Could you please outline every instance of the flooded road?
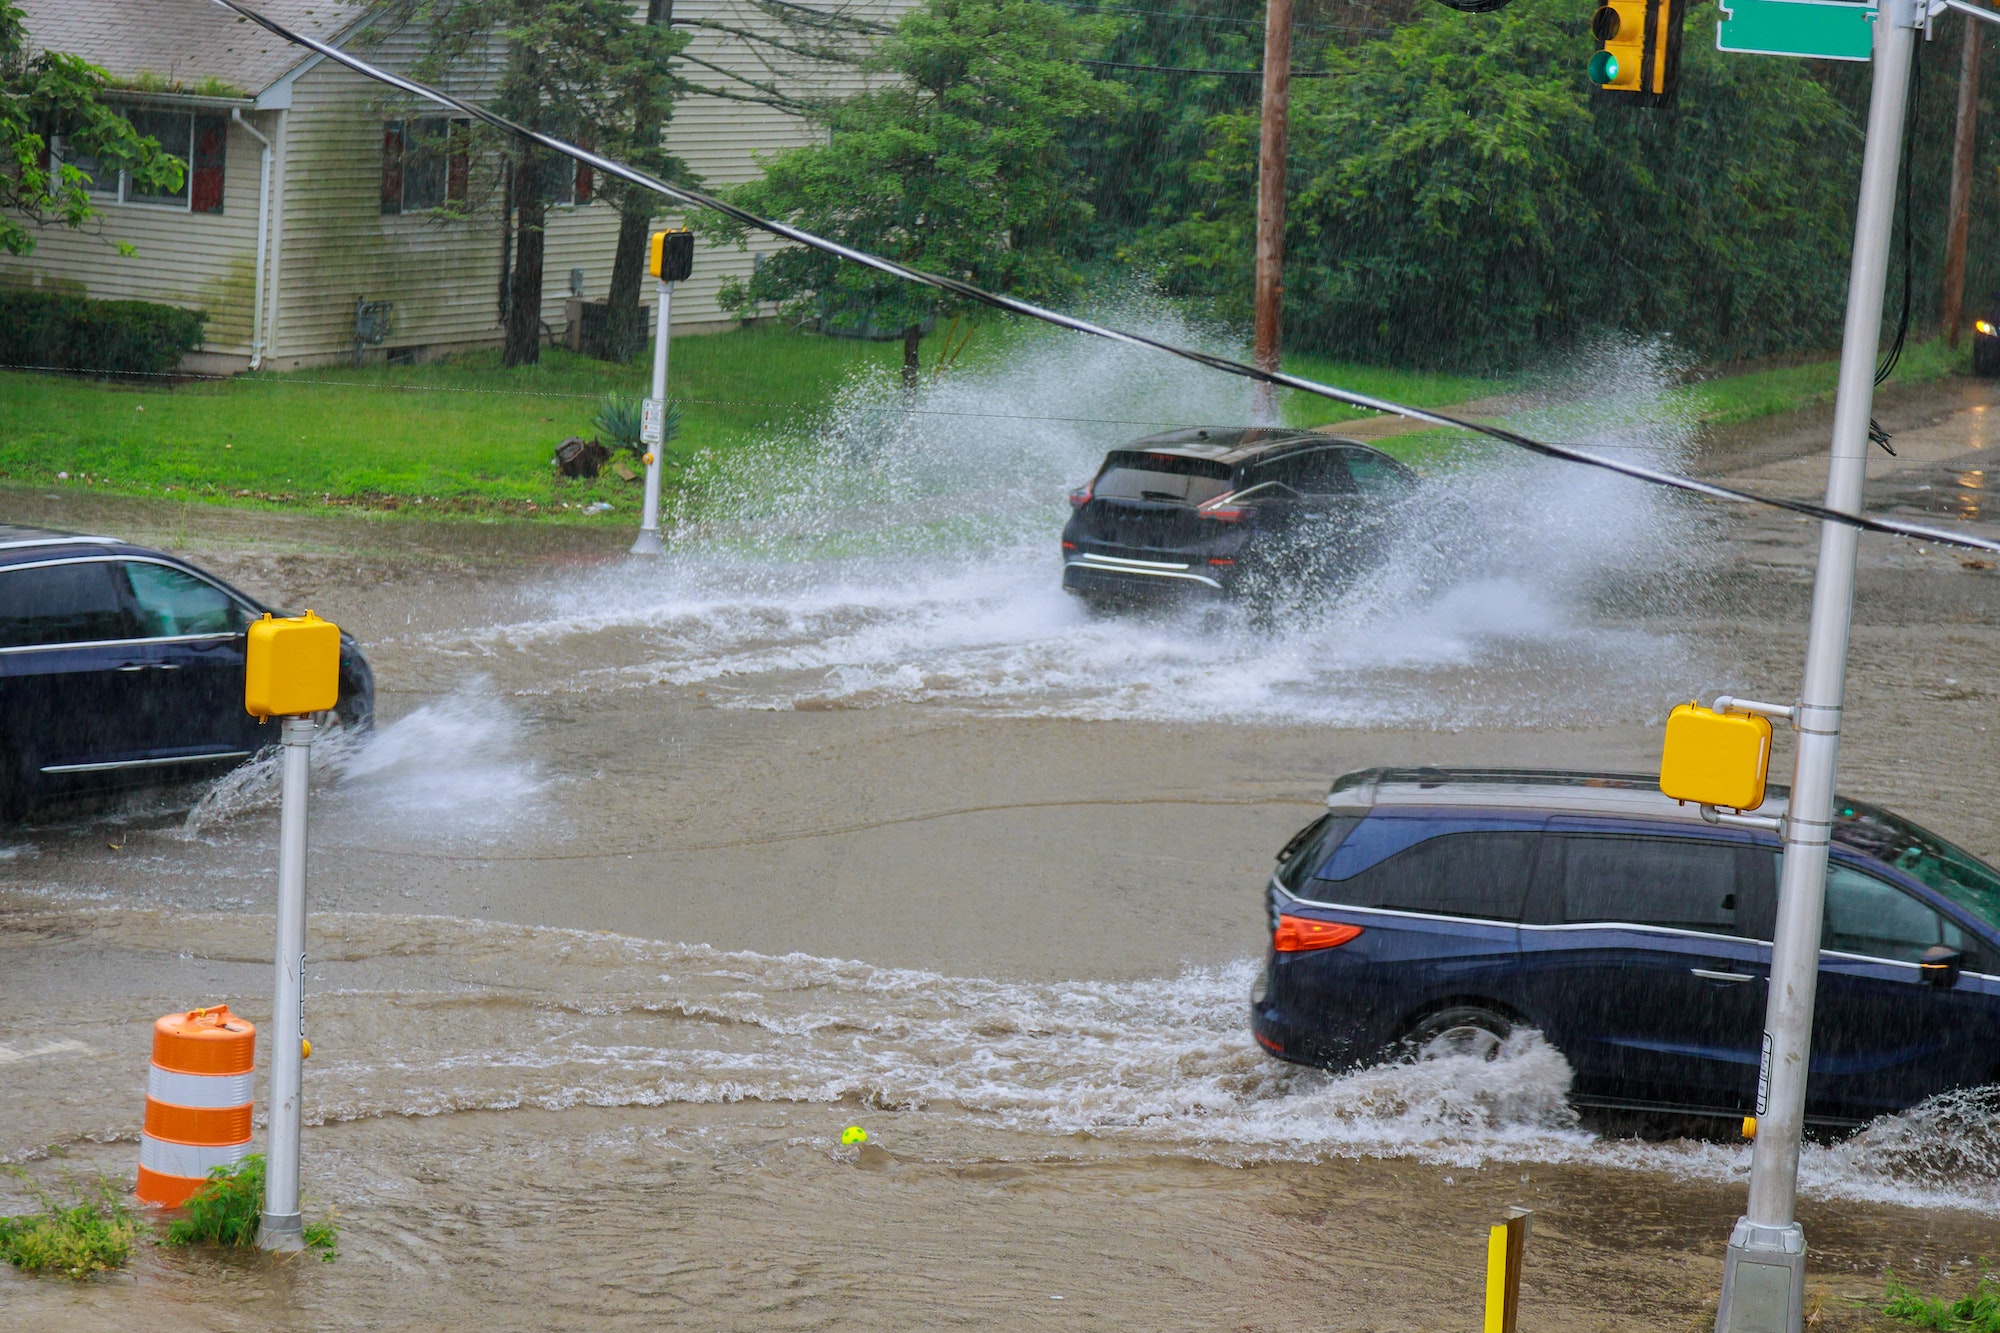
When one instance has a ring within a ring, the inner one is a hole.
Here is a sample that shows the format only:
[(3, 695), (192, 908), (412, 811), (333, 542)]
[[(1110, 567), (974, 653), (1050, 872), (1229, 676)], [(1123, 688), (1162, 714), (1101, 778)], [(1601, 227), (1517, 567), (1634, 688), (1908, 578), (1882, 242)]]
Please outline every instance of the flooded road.
[[(1544, 465), (1461, 450), (1429, 465), (1424, 503), (1385, 565), (1344, 595), (1256, 622), (1231, 612), (1093, 620), (1056, 591), (1063, 497), (1107, 447), (1155, 422), (1228, 418), (1241, 404), (1180, 371), (1068, 344), (932, 387), (917, 402), (862, 384), (821, 429), (704, 478), (711, 507), (683, 517), (668, 558), (625, 561), (622, 533), (244, 514), (10, 492), (7, 516), (167, 543), (273, 601), (311, 606), (360, 635), (382, 688), (378, 732), (321, 743), (312, 848), (305, 1181), (343, 1228), (338, 1262), (281, 1265), (144, 1250), (130, 1275), (77, 1288), (0, 1273), (0, 1309), (20, 1328), (856, 1327), (1473, 1328), (1487, 1225), (1513, 1203), (1537, 1209), (1525, 1280), (1524, 1328), (1700, 1328), (1749, 1160), (1737, 1143), (1627, 1140), (1570, 1112), (1562, 1058), (1527, 1035), (1498, 1060), (1327, 1076), (1266, 1060), (1244, 1030), (1270, 856), (1344, 770), (1407, 761), (1650, 769), (1666, 710), (1697, 693), (1788, 694), (1801, 659), (1814, 530), (1787, 515), (1726, 512)], [(151, 794), (12, 832), (0, 850), (0, 1158), (49, 1183), (68, 1171), (131, 1171), (152, 1017), (214, 999), (267, 1016), (275, 861), (274, 774), (255, 764), (208, 788)], [(1999, 856), (2000, 574), (1954, 552), (1864, 536), (1843, 786)], [(1928, 1283), (1993, 1249), (2000, 1209), (2000, 1108), (1976, 1095), (1927, 1106), (1806, 1154), (1804, 1216), (1825, 1328), (1865, 1328), (1887, 1270)], [(1634, 352), (1610, 394), (1580, 405), (1558, 382), (1526, 409), (1537, 429), (1793, 494), (1815, 494), (1824, 464), (1769, 432), (1716, 443), (1675, 416), (1658, 367)], [(1870, 464), (1875, 503), (2000, 530), (1978, 484), (1994, 472), (1989, 390), (1959, 384), (1884, 409), (1901, 455)]]

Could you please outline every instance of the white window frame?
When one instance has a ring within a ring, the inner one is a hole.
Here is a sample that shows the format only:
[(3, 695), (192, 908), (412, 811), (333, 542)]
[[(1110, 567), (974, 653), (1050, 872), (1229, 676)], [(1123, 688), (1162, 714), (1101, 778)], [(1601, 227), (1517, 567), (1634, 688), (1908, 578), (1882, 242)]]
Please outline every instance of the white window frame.
[[(180, 197), (132, 196), (130, 171), (118, 170), (116, 189), (104, 188), (100, 173), (93, 173), (88, 192), (108, 202), (135, 207), (192, 213), (198, 111), (167, 107), (136, 107), (132, 110), (185, 116), (188, 127), (187, 141), (182, 152), (173, 155), (184, 163), (184, 180)], [(51, 145), (51, 158), (66, 164), (70, 163), (69, 144), (60, 136), (55, 136)], [(163, 150), (173, 153), (173, 146), (162, 143)]]

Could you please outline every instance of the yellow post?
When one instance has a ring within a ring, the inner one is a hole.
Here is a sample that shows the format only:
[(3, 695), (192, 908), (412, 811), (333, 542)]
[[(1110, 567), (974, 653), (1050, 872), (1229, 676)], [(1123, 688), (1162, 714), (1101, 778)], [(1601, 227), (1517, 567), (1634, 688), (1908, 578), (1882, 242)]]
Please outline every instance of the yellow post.
[(1506, 1221), (1495, 1225), (1489, 1230), (1484, 1333), (1516, 1333), (1522, 1262), (1531, 1211), (1519, 1208), (1510, 1208)]
[(1506, 1307), (1509, 1229), (1504, 1223), (1492, 1226), (1489, 1232), (1484, 1333), (1507, 1333), (1508, 1324)]

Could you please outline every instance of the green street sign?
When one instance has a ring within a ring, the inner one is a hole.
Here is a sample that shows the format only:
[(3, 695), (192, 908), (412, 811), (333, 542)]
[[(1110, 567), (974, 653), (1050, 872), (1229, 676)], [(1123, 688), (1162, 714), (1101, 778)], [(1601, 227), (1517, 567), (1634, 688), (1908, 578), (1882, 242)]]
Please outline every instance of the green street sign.
[(1717, 49), (1727, 52), (1861, 61), (1872, 58), (1872, 28), (1877, 12), (1875, 4), (1842, 0), (1721, 0), (1722, 18), (1717, 28)]

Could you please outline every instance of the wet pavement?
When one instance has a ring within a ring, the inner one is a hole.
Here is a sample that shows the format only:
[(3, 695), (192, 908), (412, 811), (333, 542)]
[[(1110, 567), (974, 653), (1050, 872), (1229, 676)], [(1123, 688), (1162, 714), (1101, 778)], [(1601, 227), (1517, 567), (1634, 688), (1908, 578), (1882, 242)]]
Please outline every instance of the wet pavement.
[[(1650, 768), (1667, 708), (1693, 695), (1789, 693), (1801, 658), (1814, 530), (1783, 514), (1727, 510), (1494, 457), (1440, 474), (1389, 565), (1339, 600), (1258, 625), (1226, 613), (1094, 621), (1054, 590), (1061, 497), (1117, 432), (994, 422), (1028, 382), (1045, 398), (1119, 388), (1193, 420), (1230, 407), (1106, 355), (1099, 363), (1021, 366), (934, 390), (926, 423), (862, 397), (810, 443), (743, 466), (657, 563), (627, 562), (622, 531), (269, 514), (16, 490), (0, 498), (9, 520), (98, 529), (174, 547), (270, 600), (312, 607), (360, 634), (382, 688), (379, 732), (321, 743), (312, 840), (306, 1182), (344, 1230), (332, 1265), (143, 1251), (128, 1275), (75, 1286), (0, 1273), (0, 1309), (20, 1328), (738, 1327), (1454, 1328), (1476, 1325), (1485, 1225), (1514, 1203), (1535, 1208), (1523, 1328), (1703, 1328), (1748, 1159), (1741, 1144), (1624, 1139), (1569, 1112), (1562, 1059), (1530, 1037), (1493, 1063), (1322, 1075), (1269, 1062), (1243, 1027), (1269, 857), (1343, 770), (1391, 761)], [(276, 784), (260, 765), (218, 783), (59, 814), (6, 838), (0, 865), (0, 1156), (40, 1180), (132, 1168), (151, 1018), (217, 998), (260, 1020), (268, 1008)], [(1843, 785), (1995, 858), (2000, 574), (1953, 550), (1864, 536)], [(1934, 1285), (1992, 1249), (2000, 1203), (2000, 1118), (1979, 1098), (1925, 1108), (1807, 1152), (1805, 1212), (1823, 1328), (1868, 1328), (1886, 1272)], [(1995, 532), (1988, 388), (1958, 382), (1897, 404), (1897, 457), (1871, 463), (1871, 503)], [(1702, 441), (1641, 378), (1615, 410), (1555, 413), (1582, 438), (1788, 493), (1813, 494), (1824, 463), (1781, 441), (1810, 423)]]

